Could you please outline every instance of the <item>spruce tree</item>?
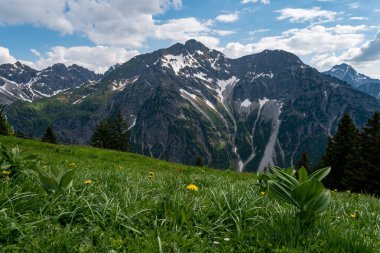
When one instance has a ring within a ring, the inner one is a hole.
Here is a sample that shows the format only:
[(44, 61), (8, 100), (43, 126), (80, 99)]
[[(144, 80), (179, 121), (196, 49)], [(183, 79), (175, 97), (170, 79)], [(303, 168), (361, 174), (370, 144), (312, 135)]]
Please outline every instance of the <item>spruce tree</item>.
[(44, 142), (47, 142), (56, 144), (57, 142), (57, 138), (51, 127), (49, 125), (46, 130), (44, 135), (41, 140)]
[(301, 167), (304, 167), (307, 171), (311, 172), (311, 162), (307, 153), (305, 152), (303, 152), (301, 156), (300, 160), (297, 161), (295, 165), (295, 169), (298, 171)]
[(120, 110), (111, 125), (112, 127), (111, 138), (113, 147), (111, 148), (122, 151), (127, 151), (128, 149), (128, 135), (127, 133), (128, 129), (128, 125), (127, 123), (121, 114)]
[(360, 160), (361, 168), (363, 172), (365, 179), (363, 183), (364, 187), (364, 191), (380, 196), (380, 113), (376, 112), (368, 121), (366, 125), (362, 130), (360, 136), (361, 140), (360, 145)]
[(0, 105), (0, 135), (9, 135), (13, 133), (13, 130), (11, 126), (8, 122), (5, 112), (4, 107), (3, 105)]
[(323, 166), (331, 166), (331, 171), (329, 175), (325, 178), (325, 184), (331, 188), (336, 188), (341, 189), (345, 188), (343, 181), (343, 177), (345, 170), (353, 163), (349, 163), (349, 158), (355, 156), (357, 152), (358, 144), (359, 131), (352, 120), (349, 114), (345, 113), (342, 118), (338, 126), (338, 130), (333, 138), (329, 138), (326, 152), (322, 159)]
[(110, 148), (111, 132), (111, 131), (110, 127), (108, 123), (104, 121), (101, 121), (95, 129), (91, 139), (91, 145), (95, 147), (104, 148)]

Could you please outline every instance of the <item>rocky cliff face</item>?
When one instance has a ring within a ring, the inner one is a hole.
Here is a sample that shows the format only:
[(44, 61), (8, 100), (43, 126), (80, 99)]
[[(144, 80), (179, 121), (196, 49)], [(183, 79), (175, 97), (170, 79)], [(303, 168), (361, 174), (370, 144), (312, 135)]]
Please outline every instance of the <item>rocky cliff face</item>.
[(30, 101), (35, 101), (47, 97), (53, 96), (65, 90), (80, 86), (91, 81), (98, 81), (102, 77), (82, 67), (75, 65), (68, 67), (62, 64), (56, 64), (41, 71), (35, 70), (17, 61), (15, 64), (8, 64), (0, 65), (0, 104), (10, 104), (15, 101), (19, 100)]
[[(97, 90), (75, 104), (71, 101), (59, 107), (66, 108), (74, 116), (62, 120), (43, 106), (35, 106), (26, 111), (24, 104), (17, 105), (10, 112), (9, 117), (14, 126), (22, 131), (23, 127), (19, 118), (27, 118), (34, 114), (35, 118), (43, 118), (55, 127), (63, 140), (80, 132), (80, 142), (88, 142), (92, 132), (87, 130), (98, 121), (121, 111), (130, 124), (130, 142), (135, 152), (167, 160), (192, 164), (198, 155), (210, 166), (220, 168), (233, 168), (240, 171), (251, 171), (262, 170), (268, 165), (290, 166), (300, 157), (302, 152), (309, 152), (314, 162), (318, 161), (326, 145), (327, 136), (334, 132), (343, 113), (347, 110), (359, 125), (363, 125), (370, 114), (379, 109), (376, 99), (356, 90), (340, 80), (323, 74), (305, 64), (295, 55), (279, 50), (272, 51), (266, 50), (260, 53), (236, 59), (229, 59), (216, 50), (211, 50), (198, 42), (191, 40), (183, 44), (176, 44), (171, 47), (148, 54), (137, 56), (124, 64), (113, 67), (96, 86)], [(87, 116), (80, 118), (81, 113)]]

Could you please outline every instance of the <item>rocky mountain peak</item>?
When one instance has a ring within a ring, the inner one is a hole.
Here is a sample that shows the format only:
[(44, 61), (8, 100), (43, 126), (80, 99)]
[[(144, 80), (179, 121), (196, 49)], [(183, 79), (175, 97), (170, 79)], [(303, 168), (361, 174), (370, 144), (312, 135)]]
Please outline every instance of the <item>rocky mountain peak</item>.
[(327, 74), (346, 82), (352, 86), (366, 93), (371, 95), (380, 100), (380, 80), (371, 78), (363, 74), (359, 73), (351, 66), (345, 63), (333, 66), (329, 71), (324, 72), (324, 74)]

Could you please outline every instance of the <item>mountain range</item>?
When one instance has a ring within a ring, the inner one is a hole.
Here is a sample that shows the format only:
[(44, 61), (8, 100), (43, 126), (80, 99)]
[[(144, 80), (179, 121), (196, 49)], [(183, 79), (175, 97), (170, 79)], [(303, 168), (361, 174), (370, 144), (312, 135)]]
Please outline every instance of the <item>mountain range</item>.
[[(61, 142), (73, 144), (89, 144), (93, 131), (100, 120), (110, 118), (121, 112), (129, 124), (130, 147), (132, 151), (154, 157), (171, 161), (192, 164), (196, 157), (200, 157), (209, 166), (222, 169), (231, 168), (241, 171), (255, 171), (264, 169), (266, 165), (291, 166), (305, 151), (310, 155), (314, 163), (318, 162), (327, 145), (327, 138), (335, 132), (340, 119), (344, 112), (349, 112), (358, 126), (364, 125), (373, 112), (380, 110), (379, 102), (372, 96), (358, 90), (346, 82), (330, 75), (326, 75), (303, 63), (296, 55), (280, 50), (269, 50), (235, 59), (230, 59), (217, 50), (213, 50), (194, 40), (190, 40), (183, 44), (178, 43), (168, 48), (137, 56), (123, 64), (113, 66), (102, 76), (90, 75), (70, 87), (56, 85), (53, 80), (54, 90), (63, 90), (53, 97), (54, 91), (44, 98), (31, 102), (18, 100), (8, 107), (8, 117), (15, 130), (31, 137), (40, 137), (48, 125), (52, 126)], [(19, 82), (28, 84), (28, 77)]]
[(99, 81), (102, 75), (98, 75), (91, 71), (77, 65), (74, 65), (67, 67), (63, 64), (56, 64), (40, 71), (31, 68), (19, 62), (14, 63), (16, 64), (6, 64), (0, 65), (0, 104), (9, 104), (15, 101), (20, 100), (28, 101), (32, 102), (40, 99), (53, 96), (68, 89), (82, 86), (84, 83), (88, 83), (92, 81)]

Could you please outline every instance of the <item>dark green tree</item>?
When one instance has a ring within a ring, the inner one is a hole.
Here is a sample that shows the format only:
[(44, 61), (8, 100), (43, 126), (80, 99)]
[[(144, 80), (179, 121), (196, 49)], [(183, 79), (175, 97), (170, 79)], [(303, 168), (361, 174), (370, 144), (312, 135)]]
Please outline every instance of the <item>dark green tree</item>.
[(92, 136), (91, 142), (92, 146), (103, 148), (112, 149), (123, 151), (128, 151), (128, 124), (122, 116), (120, 112), (119, 112), (114, 120), (104, 121), (100, 122), (96, 128)]
[(195, 166), (202, 167), (203, 167), (203, 161), (201, 157), (199, 156), (197, 156), (194, 162)]
[(57, 142), (57, 138), (52, 128), (49, 125), (46, 130), (44, 135), (41, 140), (44, 142), (47, 142), (56, 144)]
[(303, 152), (300, 159), (296, 162), (295, 167), (295, 168), (297, 171), (302, 167), (304, 167), (307, 171), (311, 172), (312, 166), (311, 167), (311, 162), (307, 153), (305, 152)]
[(102, 121), (97, 125), (96, 129), (95, 129), (91, 139), (91, 145), (95, 147), (104, 148), (110, 148), (111, 132), (111, 128), (108, 123), (109, 122)]
[(348, 160), (353, 158), (357, 154), (357, 150), (359, 141), (359, 131), (352, 120), (349, 114), (345, 113), (342, 118), (338, 126), (336, 134), (331, 138), (329, 138), (326, 152), (322, 159), (322, 166), (331, 166), (331, 172), (326, 178), (324, 182), (327, 186), (331, 188), (344, 189), (345, 187), (342, 181), (345, 170), (352, 166), (352, 161)]
[[(364, 127), (360, 134), (360, 144), (359, 148), (360, 158), (360, 168), (362, 175), (362, 181), (358, 182), (361, 184), (361, 190), (375, 195), (380, 196), (380, 113), (376, 111)], [(351, 182), (347, 179), (347, 185)]]
[(112, 148), (118, 150), (123, 151), (127, 151), (128, 149), (128, 135), (127, 133), (128, 129), (128, 125), (124, 118), (123, 117), (120, 111), (119, 111), (116, 117), (111, 124), (112, 129), (111, 134)]
[(11, 126), (8, 122), (4, 108), (4, 106), (2, 105), (0, 105), (0, 135), (9, 135), (13, 134), (13, 130)]

